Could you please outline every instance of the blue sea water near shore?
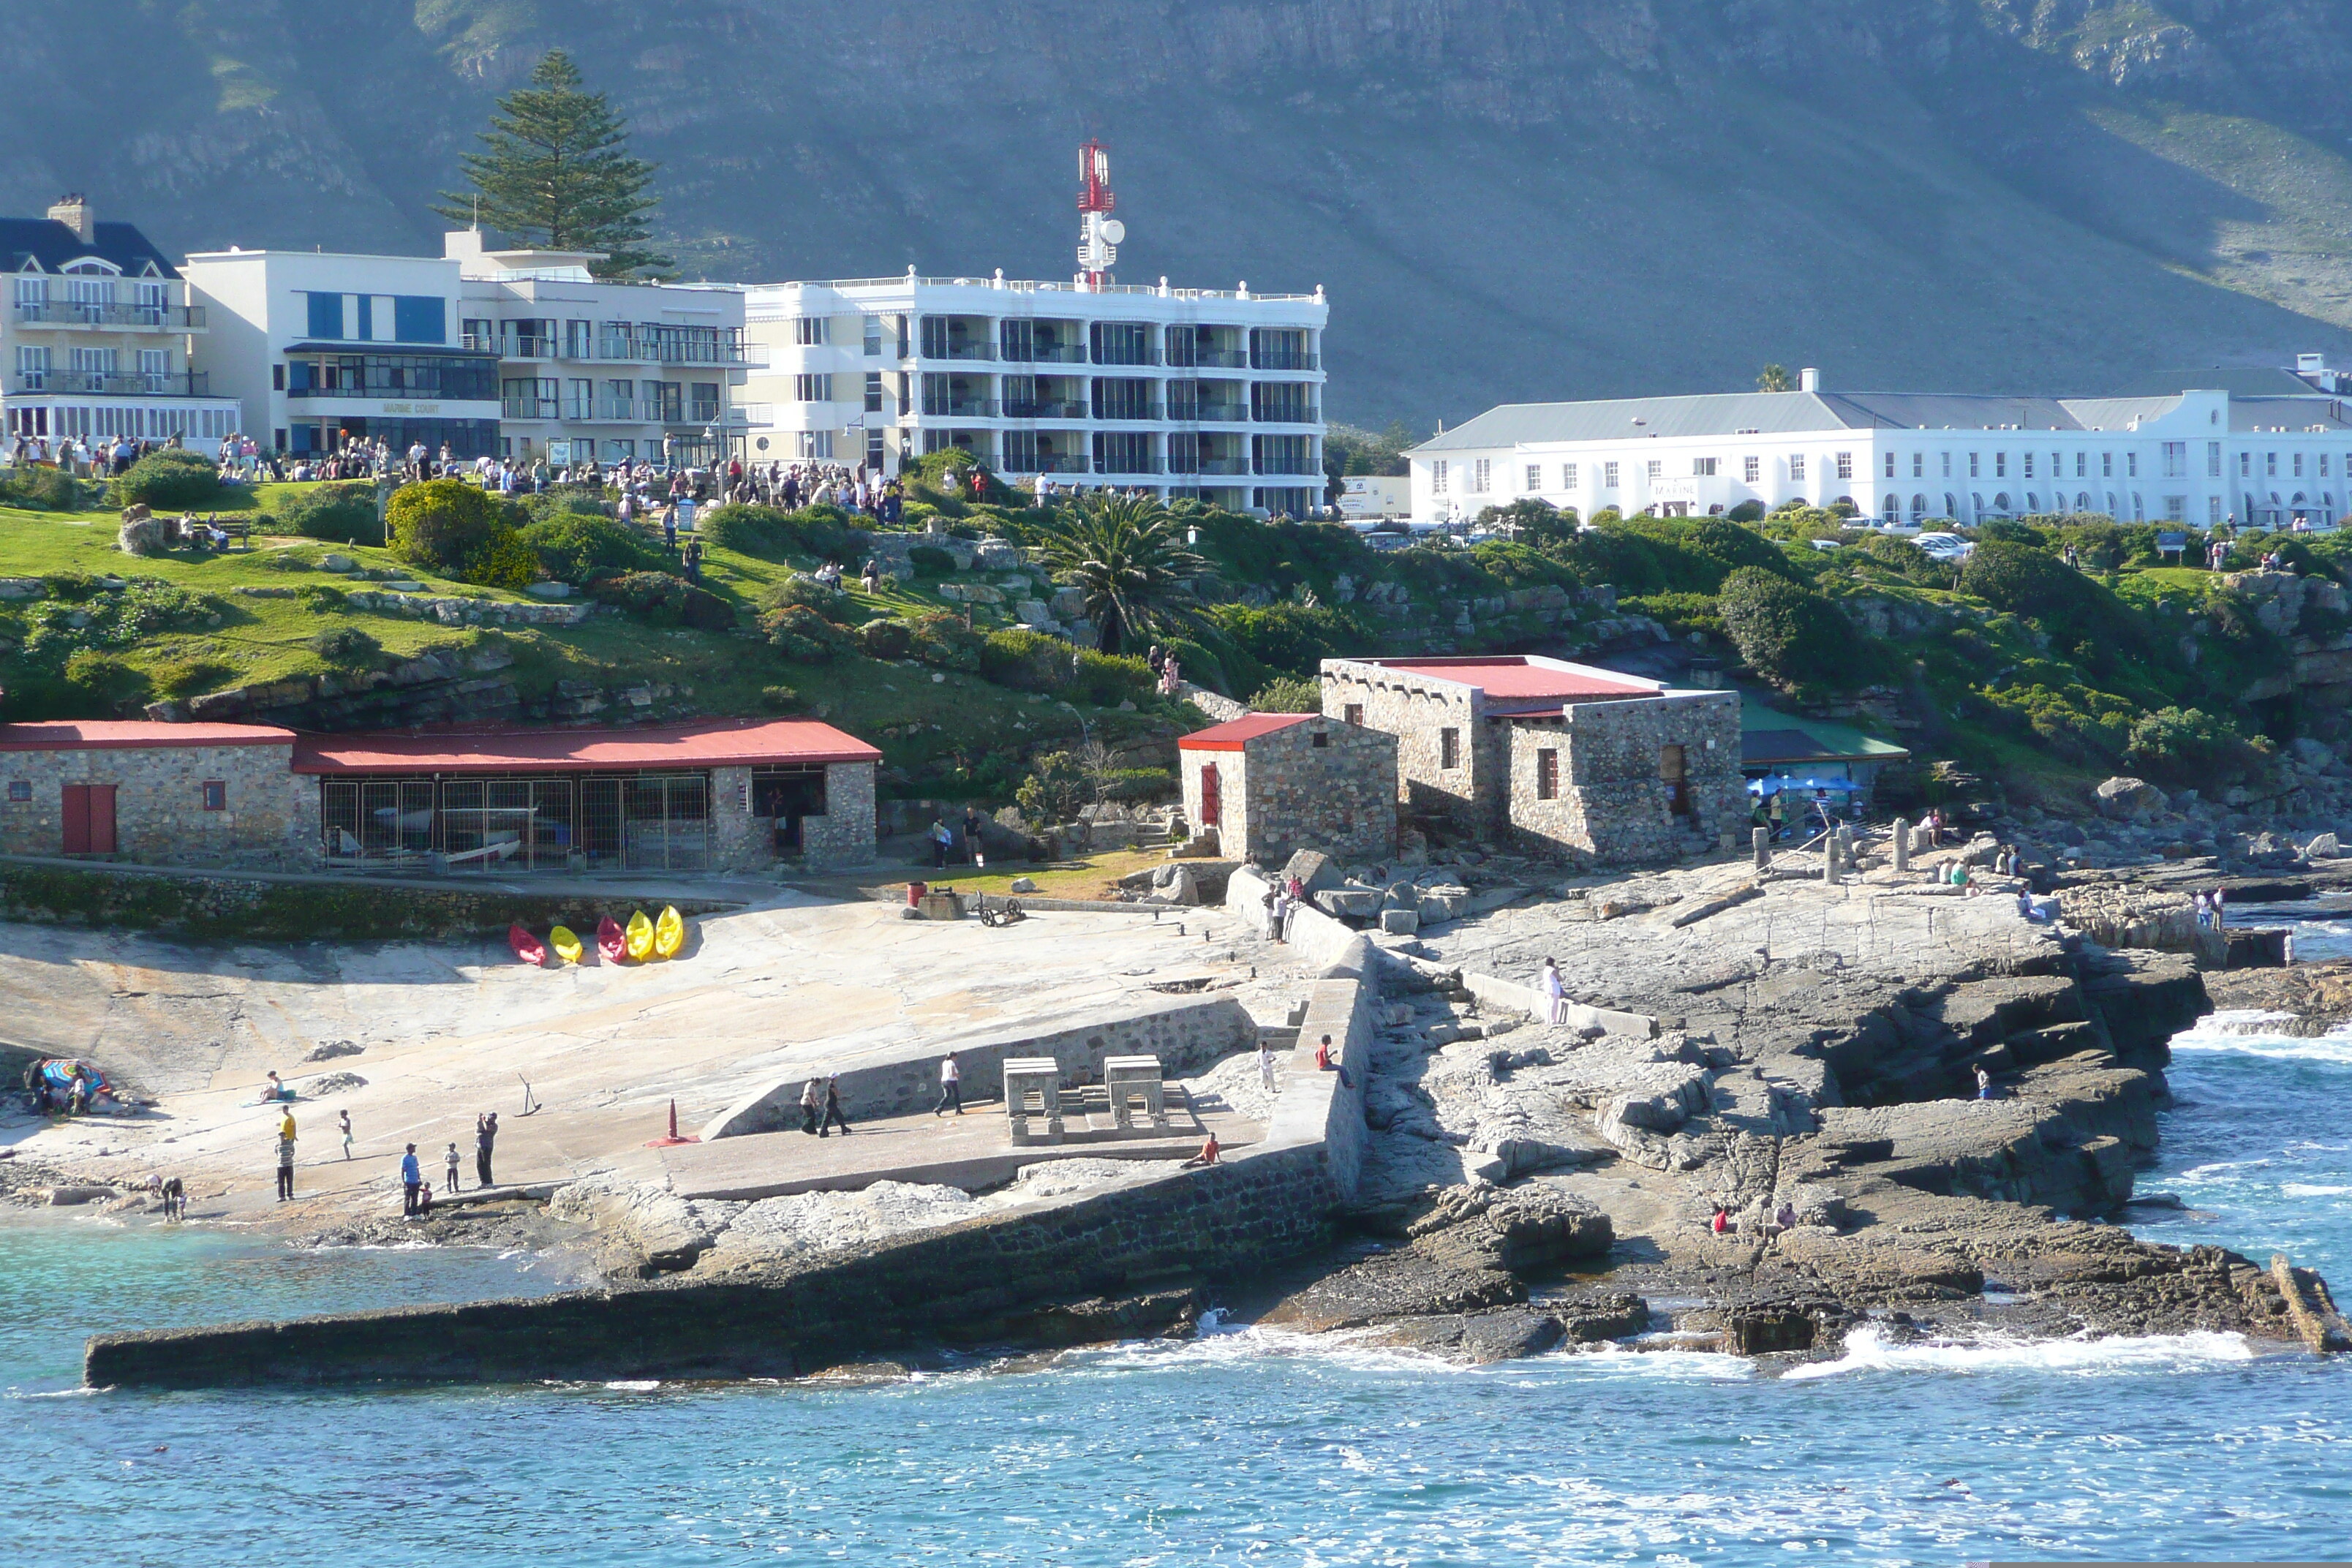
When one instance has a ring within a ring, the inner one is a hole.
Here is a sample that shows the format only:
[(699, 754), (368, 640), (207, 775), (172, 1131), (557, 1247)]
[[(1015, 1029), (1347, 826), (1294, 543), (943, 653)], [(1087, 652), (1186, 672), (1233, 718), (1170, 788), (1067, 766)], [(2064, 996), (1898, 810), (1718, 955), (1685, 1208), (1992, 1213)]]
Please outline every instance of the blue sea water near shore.
[[(88, 1331), (558, 1289), (571, 1282), (530, 1260), (429, 1248), (302, 1252), (215, 1232), (38, 1215), (0, 1219), (0, 1463), (15, 1501), (0, 1512), (0, 1562), (49, 1565), (312, 1562), (698, 1564), (751, 1560), (1106, 1564), (1860, 1563), (1953, 1563), (1973, 1559), (2352, 1559), (2352, 1361), (2255, 1350), (2231, 1335), (2028, 1344), (1893, 1345), (1864, 1331), (1840, 1360), (1780, 1377), (1711, 1353), (1571, 1352), (1471, 1371), (1245, 1329), (866, 1384), (607, 1386), (160, 1394), (77, 1390), (80, 1342)], [(2277, 1247), (2352, 1289), (2352, 1037), (2303, 1040), (2202, 1027), (2179, 1039), (2161, 1163), (2140, 1182), (2189, 1205), (2134, 1227), (2167, 1243), (2223, 1242), (2263, 1261)]]

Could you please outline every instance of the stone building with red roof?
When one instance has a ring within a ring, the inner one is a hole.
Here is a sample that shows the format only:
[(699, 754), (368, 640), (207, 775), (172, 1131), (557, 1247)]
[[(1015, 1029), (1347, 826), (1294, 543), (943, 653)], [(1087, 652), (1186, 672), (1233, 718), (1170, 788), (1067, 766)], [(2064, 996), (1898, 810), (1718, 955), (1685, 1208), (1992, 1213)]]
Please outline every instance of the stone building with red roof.
[(1178, 743), (1186, 817), (1197, 831), (1213, 829), (1223, 854), (1277, 867), (1297, 849), (1315, 849), (1344, 858), (1386, 859), (1394, 850), (1396, 833), (1396, 739), (1386, 733), (1318, 714), (1252, 713), (1181, 737)]
[(163, 865), (413, 870), (758, 872), (785, 862), (814, 869), (866, 863), (875, 855), (877, 749), (830, 725), (809, 720), (712, 721), (630, 729), (454, 729), (373, 734), (320, 734), (245, 724), (84, 721), (0, 725), (0, 853), (110, 858)]
[(1469, 838), (1567, 855), (1600, 865), (1633, 865), (1670, 859), (1745, 829), (1749, 811), (1740, 764), (1740, 705), (1737, 692), (1671, 689), (1660, 682), (1532, 654), (1324, 660), (1322, 684), (1326, 716), (1387, 732), (1397, 739), (1397, 799), (1409, 815), (1437, 822)]

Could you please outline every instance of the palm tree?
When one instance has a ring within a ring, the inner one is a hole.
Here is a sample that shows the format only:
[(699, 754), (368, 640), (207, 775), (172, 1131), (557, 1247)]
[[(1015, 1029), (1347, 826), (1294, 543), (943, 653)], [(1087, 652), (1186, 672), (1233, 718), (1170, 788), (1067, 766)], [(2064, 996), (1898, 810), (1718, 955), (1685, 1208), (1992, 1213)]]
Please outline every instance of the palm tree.
[(1042, 548), (1057, 577), (1082, 590), (1086, 615), (1098, 627), (1098, 647), (1105, 654), (1118, 654), (1133, 637), (1197, 620), (1187, 579), (1206, 564), (1186, 546), (1178, 521), (1157, 498), (1096, 494), (1054, 513)]

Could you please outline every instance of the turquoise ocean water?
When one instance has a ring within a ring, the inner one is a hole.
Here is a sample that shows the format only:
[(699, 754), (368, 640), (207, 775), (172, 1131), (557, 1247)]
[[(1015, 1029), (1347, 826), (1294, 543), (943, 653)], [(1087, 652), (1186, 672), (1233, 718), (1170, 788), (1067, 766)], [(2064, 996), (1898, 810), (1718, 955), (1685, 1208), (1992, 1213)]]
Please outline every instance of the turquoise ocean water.
[[(417, 1249), (301, 1253), (216, 1233), (37, 1214), (0, 1219), (0, 1563), (25, 1564), (960, 1563), (1024, 1564), (1945, 1563), (1990, 1559), (2352, 1559), (2352, 1364), (2252, 1352), (2233, 1337), (1892, 1347), (1864, 1332), (1842, 1361), (1779, 1378), (1711, 1354), (1584, 1352), (1470, 1372), (1234, 1328), (1185, 1344), (1126, 1346), (870, 1385), (538, 1386), (354, 1393), (86, 1394), (75, 1386), (87, 1331), (556, 1289), (569, 1282), (521, 1259)], [(2166, 1241), (2219, 1240), (2263, 1259), (2281, 1246), (2352, 1294), (2352, 1038), (2301, 1040), (2200, 1029), (2179, 1040), (2162, 1162), (2140, 1185), (2178, 1194), (2197, 1212), (2137, 1229)]]

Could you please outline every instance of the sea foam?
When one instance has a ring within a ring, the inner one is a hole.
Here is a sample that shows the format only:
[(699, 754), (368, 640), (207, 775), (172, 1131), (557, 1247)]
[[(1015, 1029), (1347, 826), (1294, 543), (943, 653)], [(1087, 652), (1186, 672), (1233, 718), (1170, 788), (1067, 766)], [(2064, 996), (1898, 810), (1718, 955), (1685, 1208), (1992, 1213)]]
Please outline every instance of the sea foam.
[(2242, 1334), (2206, 1331), (2165, 1335), (2027, 1341), (1993, 1338), (1972, 1342), (1897, 1342), (1876, 1325), (1864, 1325), (1847, 1336), (1843, 1357), (1834, 1362), (1803, 1364), (1784, 1373), (1786, 1379), (1811, 1380), (1865, 1372), (1924, 1372), (1948, 1373), (2025, 1371), (2080, 1375), (2150, 1372), (2209, 1370), (2220, 1363), (2251, 1362), (2256, 1353)]

